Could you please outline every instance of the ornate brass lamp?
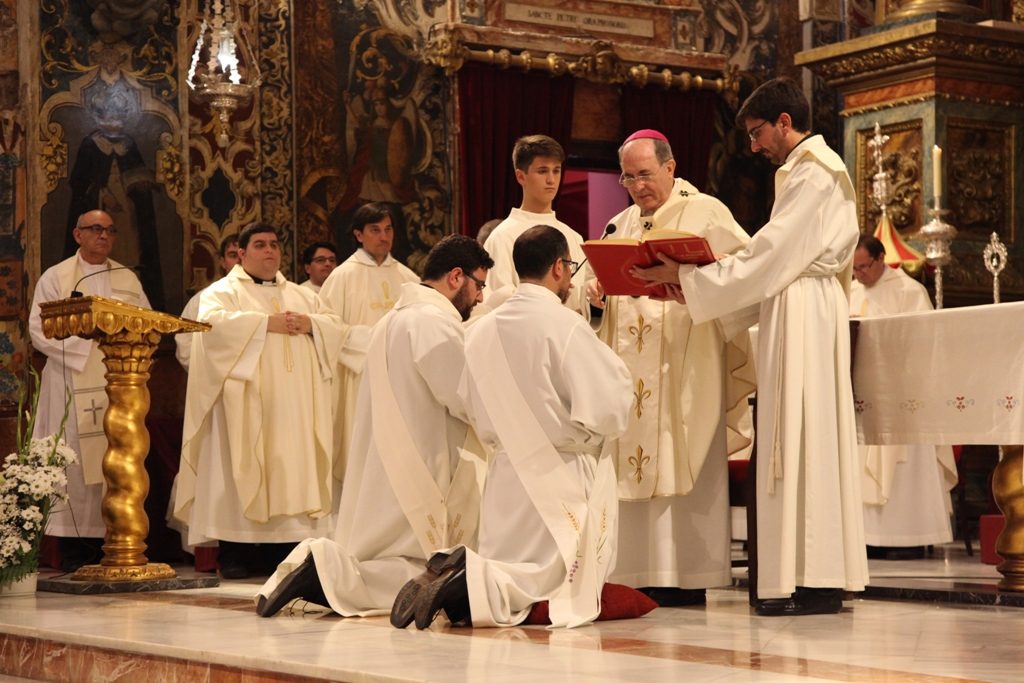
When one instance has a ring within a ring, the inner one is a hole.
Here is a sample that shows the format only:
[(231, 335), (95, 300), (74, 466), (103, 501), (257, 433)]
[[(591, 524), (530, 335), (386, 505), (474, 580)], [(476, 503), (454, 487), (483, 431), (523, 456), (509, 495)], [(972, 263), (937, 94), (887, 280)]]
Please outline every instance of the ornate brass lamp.
[(240, 23), (236, 19), (230, 0), (208, 0), (193, 54), (187, 80), (189, 86), (200, 100), (208, 103), (217, 117), (217, 142), (220, 147), (227, 147), (229, 141), (230, 119), (233, 112), (249, 102), (262, 81), (258, 63)]

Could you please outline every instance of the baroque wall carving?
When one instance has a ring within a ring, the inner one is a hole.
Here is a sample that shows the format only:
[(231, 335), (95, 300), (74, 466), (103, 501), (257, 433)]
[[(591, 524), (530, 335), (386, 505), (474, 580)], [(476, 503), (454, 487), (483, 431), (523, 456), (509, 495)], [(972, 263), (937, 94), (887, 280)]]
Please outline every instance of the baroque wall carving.
[(988, 241), (992, 232), (996, 232), (1004, 242), (1012, 243), (1016, 241), (1014, 213), (1014, 152), (1015, 128), (1012, 124), (973, 120), (962, 118), (949, 118), (946, 129), (946, 148), (949, 152), (946, 175), (948, 189), (945, 203), (952, 211), (952, 221), (959, 231), (957, 239), (966, 239)]
[[(923, 136), (921, 119), (916, 119), (903, 122), (881, 126), (881, 133), (890, 137), (883, 151), (882, 163), (883, 169), (888, 175), (893, 194), (888, 210), (890, 220), (903, 237), (908, 237), (919, 229), (922, 224), (922, 158), (921, 153)], [(880, 218), (880, 209), (871, 198), (873, 176), (876, 172), (867, 143), (874, 135), (873, 127), (856, 131), (856, 176), (858, 184), (857, 206), (861, 232), (874, 232)]]

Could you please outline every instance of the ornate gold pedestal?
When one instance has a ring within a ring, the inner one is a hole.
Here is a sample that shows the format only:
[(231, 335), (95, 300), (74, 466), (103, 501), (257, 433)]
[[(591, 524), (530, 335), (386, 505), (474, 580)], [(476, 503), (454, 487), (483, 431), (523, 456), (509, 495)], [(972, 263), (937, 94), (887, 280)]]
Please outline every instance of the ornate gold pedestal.
[(46, 337), (61, 339), (74, 336), (97, 340), (104, 356), (109, 404), (102, 423), (109, 444), (101, 464), (106, 487), (101, 510), (106, 530), (101, 564), (82, 567), (72, 577), (75, 581), (135, 582), (176, 578), (175, 571), (165, 564), (148, 562), (145, 553), (149, 523), (143, 505), (149, 490), (149, 478), (144, 463), (151, 442), (144, 421), (150, 405), (150, 395), (147, 384), (153, 355), (163, 334), (209, 330), (209, 325), (99, 297), (79, 297), (41, 304), (42, 329)]
[(1005, 525), (996, 542), (995, 550), (1003, 560), (997, 567), (1003, 578), (998, 585), (998, 589), (1012, 591), (1024, 591), (1024, 488), (1022, 484), (1022, 465), (1024, 465), (1024, 447), (1020, 446), (1005, 447), (1002, 459), (994, 470), (992, 484), (995, 501), (1005, 517)]

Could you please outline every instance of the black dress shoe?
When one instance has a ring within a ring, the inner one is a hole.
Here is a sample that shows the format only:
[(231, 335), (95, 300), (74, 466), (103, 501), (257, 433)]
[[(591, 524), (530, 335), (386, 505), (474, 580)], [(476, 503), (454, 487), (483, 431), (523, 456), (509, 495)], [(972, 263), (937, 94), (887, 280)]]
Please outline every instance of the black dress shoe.
[(440, 610), (444, 609), (452, 623), (466, 623), (469, 619), (468, 591), (465, 566), (448, 569), (421, 591), (416, 601), (415, 620), (417, 628), (421, 630), (429, 627)]
[(925, 546), (892, 547), (868, 546), (867, 548), (867, 553), (868, 559), (876, 559), (893, 561), (923, 559), (926, 554)]
[(796, 593), (789, 598), (769, 599), (759, 600), (755, 606), (755, 613), (760, 616), (794, 616), (820, 614), (834, 614), (840, 612), (842, 608), (842, 591), (838, 589), (811, 589), (798, 587)]
[(706, 605), (706, 589), (685, 589), (674, 587), (643, 587), (638, 590), (649, 597), (661, 607), (676, 607), (700, 605)]
[(417, 628), (421, 630), (428, 628), (440, 610), (444, 609), (452, 623), (469, 623), (470, 617), (466, 579), (466, 550), (461, 546), (439, 563), (432, 556), (428, 572), (437, 571), (436, 576), (418, 590), (412, 605), (413, 613)]
[(218, 545), (218, 567), (220, 576), (225, 579), (244, 579), (250, 577), (249, 558), (251, 544), (233, 542), (221, 540)]
[(452, 553), (436, 552), (427, 560), (424, 572), (407, 582), (396, 596), (390, 615), (390, 623), (397, 628), (405, 628), (414, 620), (418, 597), (421, 591), (440, 576), (441, 572), (449, 566), (451, 556), (459, 553), (464, 564), (465, 548), (461, 546)]
[(260, 596), (256, 608), (257, 614), (262, 617), (271, 617), (293, 600), (300, 599), (330, 608), (329, 602), (326, 597), (319, 579), (313, 556), (309, 554), (302, 564), (290, 573), (282, 580), (269, 597)]

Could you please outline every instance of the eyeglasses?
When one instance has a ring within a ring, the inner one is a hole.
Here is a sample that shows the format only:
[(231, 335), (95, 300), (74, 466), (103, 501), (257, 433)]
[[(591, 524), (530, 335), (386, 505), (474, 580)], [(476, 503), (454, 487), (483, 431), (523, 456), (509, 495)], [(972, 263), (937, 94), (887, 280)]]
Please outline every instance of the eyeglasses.
[[(619, 181), (620, 185), (628, 188), (640, 183), (646, 184), (652, 182), (657, 175), (657, 171), (653, 173), (645, 172), (634, 175), (624, 173), (620, 176)], [(660, 171), (661, 166), (659, 166)]]
[(111, 226), (106, 226), (98, 224), (83, 226), (79, 226), (79, 230), (92, 232), (95, 235), (100, 236), (105, 232), (112, 236), (117, 234), (117, 229)]
[(570, 277), (574, 277), (582, 266), (584, 262), (579, 262), (564, 258), (559, 259), (570, 269)]
[(321, 264), (336, 264), (337, 260), (336, 257), (330, 256), (320, 256), (312, 259), (312, 263)]
[(474, 281), (479, 291), (483, 291), (485, 289), (486, 285), (485, 281), (479, 279), (470, 273), (464, 272), (463, 274), (470, 279)]
[(766, 120), (749, 130), (747, 133), (751, 142), (756, 142), (761, 128), (770, 122)]
[(857, 273), (861, 273), (866, 271), (872, 267), (881, 257), (876, 258), (872, 258), (869, 262), (862, 264), (854, 265), (852, 270)]

